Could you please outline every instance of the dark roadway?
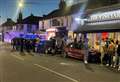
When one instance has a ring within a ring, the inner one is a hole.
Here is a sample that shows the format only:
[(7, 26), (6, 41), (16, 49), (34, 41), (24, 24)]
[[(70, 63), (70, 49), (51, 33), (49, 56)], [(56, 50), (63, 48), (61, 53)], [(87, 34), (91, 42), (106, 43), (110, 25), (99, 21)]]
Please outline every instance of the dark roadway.
[(67, 58), (63, 58), (59, 56), (52, 56), (39, 54), (31, 53), (32, 54), (27, 53), (11, 52), (10, 46), (9, 48), (6, 44), (6, 46), (2, 44), (0, 44), (0, 82), (120, 82), (120, 73), (113, 71), (103, 66), (98, 65), (94, 64), (84, 65), (83, 62), (82, 62), (78, 60)]

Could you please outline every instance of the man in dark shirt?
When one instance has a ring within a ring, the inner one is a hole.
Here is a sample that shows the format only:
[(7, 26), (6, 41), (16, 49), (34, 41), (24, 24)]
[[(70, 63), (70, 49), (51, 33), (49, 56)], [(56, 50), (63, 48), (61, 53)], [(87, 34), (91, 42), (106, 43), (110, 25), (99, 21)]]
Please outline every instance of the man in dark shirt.
[(117, 52), (118, 64), (119, 64), (118, 71), (120, 71), (120, 44), (118, 44)]
[(20, 52), (23, 52), (24, 44), (24, 38), (20, 38)]

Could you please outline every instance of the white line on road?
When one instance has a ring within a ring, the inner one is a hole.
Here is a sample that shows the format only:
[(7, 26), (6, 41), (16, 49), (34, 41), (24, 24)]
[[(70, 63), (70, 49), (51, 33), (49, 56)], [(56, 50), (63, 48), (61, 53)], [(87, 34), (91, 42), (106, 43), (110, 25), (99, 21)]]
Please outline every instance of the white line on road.
[(48, 71), (60, 76), (68, 79), (74, 82), (80, 82), (70, 77), (60, 73), (52, 70), (46, 67), (42, 66), (38, 64), (33, 64), (36, 66)]
[(20, 60), (24, 61), (25, 60), (21, 57), (15, 55), (11, 55), (14, 57)]

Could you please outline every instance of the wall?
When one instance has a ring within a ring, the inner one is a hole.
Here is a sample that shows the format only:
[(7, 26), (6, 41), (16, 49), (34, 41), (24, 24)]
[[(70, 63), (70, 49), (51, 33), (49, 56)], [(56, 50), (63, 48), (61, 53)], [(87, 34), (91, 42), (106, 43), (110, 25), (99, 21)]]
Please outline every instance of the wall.
[(50, 28), (50, 19), (46, 19), (48, 20), (44, 20), (44, 29), (46, 29)]
[[(67, 27), (68, 25), (68, 21), (69, 23), (68, 19), (69, 18), (64, 16), (62, 17), (56, 17), (51, 19), (47, 19), (42, 21), (39, 21), (39, 29), (42, 29), (44, 26), (44, 29), (52, 28), (61, 27)], [(57, 23), (58, 21), (60, 24), (59, 26)], [(56, 21), (56, 25), (55, 23)], [(54, 22), (53, 23), (53, 21), (54, 21)]]
[(44, 29), (43, 25), (44, 21), (42, 20), (40, 20), (39, 23), (39, 30), (40, 30)]

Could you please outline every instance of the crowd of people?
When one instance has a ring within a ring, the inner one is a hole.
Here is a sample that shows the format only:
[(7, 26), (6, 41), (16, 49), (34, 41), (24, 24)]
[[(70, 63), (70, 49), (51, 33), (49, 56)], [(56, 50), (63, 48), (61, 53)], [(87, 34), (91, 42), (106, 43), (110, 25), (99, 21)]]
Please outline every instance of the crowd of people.
[[(101, 63), (106, 65), (107, 66), (113, 67), (113, 68), (117, 67), (119, 72), (120, 70), (120, 41), (117, 40), (115, 41), (111, 39), (106, 38), (105, 40), (102, 40), (101, 44), (98, 46), (102, 48), (98, 50), (101, 61), (100, 61)], [(37, 50), (37, 44), (41, 43), (40, 42), (40, 39), (39, 38), (33, 39), (16, 38), (15, 38), (13, 38), (11, 44), (12, 42), (13, 48), (13, 50), (16, 50), (21, 52), (25, 51), (29, 52), (34, 51), (32, 52), (37, 52), (38, 48)], [(95, 50), (94, 49), (93, 46), (91, 49), (87, 44), (87, 48), (84, 47), (86, 46), (86, 44), (84, 40), (83, 42), (80, 38), (80, 41), (78, 41), (75, 39), (73, 40), (69, 39), (65, 41), (66, 40), (60, 39), (52, 39), (52, 38), (49, 40), (53, 41), (53, 46), (58, 46), (62, 47), (63, 50), (64, 46), (69, 44), (73, 42), (75, 43), (79, 43), (80, 47), (79, 45), (80, 48), (79, 49), (85, 48), (85, 49), (88, 49), (88, 50), (84, 53), (88, 55), (85, 56), (89, 56), (90, 55), (89, 51), (90, 52), (89, 50), (91, 50), (91, 52)], [(78, 45), (79, 44), (75, 45), (78, 46)], [(57, 47), (52, 47), (55, 48)], [(87, 60), (86, 58), (85, 60)]]
[[(120, 71), (120, 41), (117, 40), (115, 41), (109, 38), (106, 38), (102, 40), (101, 43), (97, 43), (95, 44), (99, 46), (93, 47), (93, 45), (89, 45), (89, 43), (87, 43), (87, 48), (85, 49), (88, 49), (85, 54), (88, 54), (86, 55), (90, 57), (91, 58), (87, 58), (87, 61), (89, 61), (89, 59), (93, 58), (91, 57), (89, 56), (94, 56), (94, 60), (96, 60), (100, 62), (100, 63), (105, 65), (108, 66), (115, 68), (118, 68), (118, 71)], [(84, 50), (85, 46), (85, 41), (80, 39), (79, 41), (76, 41), (76, 39), (70, 39), (72, 38), (68, 39), (66, 44), (69, 45), (67, 44), (74, 43), (78, 43), (82, 46), (81, 49), (83, 48)], [(99, 58), (97, 57), (100, 57), (100, 61), (98, 60)], [(91, 55), (92, 52), (93, 55)], [(78, 47), (78, 44), (77, 45)], [(95, 55), (96, 54), (98, 55)]]
[(40, 38), (31, 39), (19, 38), (13, 38), (11, 42), (12, 48), (12, 50), (14, 50), (22, 52), (27, 51), (27, 52), (31, 52), (44, 53), (45, 51), (45, 47), (46, 49), (50, 48), (55, 51), (57, 51), (57, 49), (61, 49), (62, 50), (64, 46), (63, 47), (64, 43), (63, 40), (59, 38), (52, 37), (52, 38), (49, 39), (51, 40), (43, 40), (45, 41), (40, 40)]
[(103, 65), (104, 63), (106, 66), (115, 67), (113, 68), (118, 67), (118, 71), (120, 71), (120, 42), (118, 40), (114, 41), (115, 40), (109, 39), (108, 38), (104, 41), (102, 42), (105, 42), (101, 44), (102, 46), (101, 57)]
[(41, 41), (37, 38), (35, 39), (31, 39), (17, 38), (13, 38), (11, 42), (12, 48), (12, 50), (20, 51), (21, 52), (27, 51), (28, 52), (32, 52), (30, 51), (36, 52), (37, 50), (37, 46), (36, 48), (37, 44)]

